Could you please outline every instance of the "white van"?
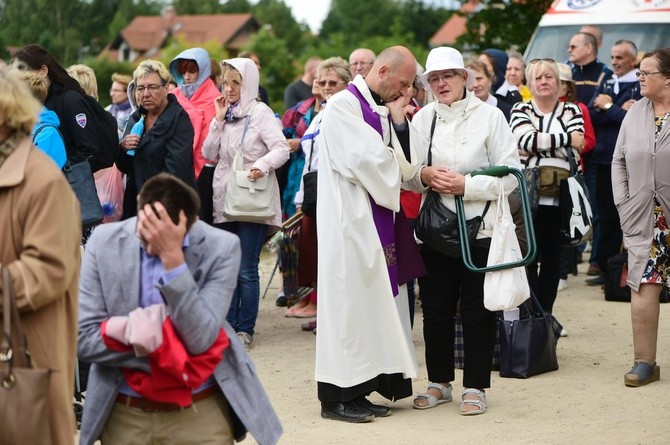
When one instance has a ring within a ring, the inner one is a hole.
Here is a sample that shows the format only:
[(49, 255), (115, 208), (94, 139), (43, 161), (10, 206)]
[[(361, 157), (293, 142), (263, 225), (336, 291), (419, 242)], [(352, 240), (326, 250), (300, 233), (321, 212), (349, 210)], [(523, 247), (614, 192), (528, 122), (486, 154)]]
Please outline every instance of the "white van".
[(556, 0), (541, 19), (526, 49), (525, 57), (527, 61), (536, 58), (552, 58), (561, 62), (568, 58), (567, 49), (570, 38), (584, 25), (597, 25), (603, 30), (603, 42), (599, 52), (599, 59), (608, 65), (610, 50), (615, 42), (621, 39), (632, 40), (642, 52), (659, 48), (670, 47), (670, 0)]

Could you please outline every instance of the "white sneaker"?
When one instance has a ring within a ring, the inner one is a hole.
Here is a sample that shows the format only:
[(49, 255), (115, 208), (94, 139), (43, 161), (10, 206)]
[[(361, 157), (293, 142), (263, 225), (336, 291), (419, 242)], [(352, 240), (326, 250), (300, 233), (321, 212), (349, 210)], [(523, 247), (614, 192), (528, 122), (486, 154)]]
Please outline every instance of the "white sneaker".
[(559, 292), (565, 290), (567, 287), (568, 289), (568, 280), (566, 279), (560, 279), (558, 284), (557, 291)]
[(568, 335), (568, 331), (564, 328), (563, 328), (560, 334), (560, 337), (567, 337)]
[(254, 342), (253, 336), (245, 332), (238, 332), (237, 335), (240, 342), (243, 346), (245, 350), (245, 351), (249, 351), (252, 347)]

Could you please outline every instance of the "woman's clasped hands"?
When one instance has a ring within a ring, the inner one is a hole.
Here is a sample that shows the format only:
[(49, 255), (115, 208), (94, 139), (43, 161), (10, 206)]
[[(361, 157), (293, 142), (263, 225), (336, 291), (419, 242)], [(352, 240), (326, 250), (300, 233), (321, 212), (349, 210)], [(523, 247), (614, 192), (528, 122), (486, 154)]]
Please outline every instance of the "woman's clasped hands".
[(465, 177), (445, 166), (427, 166), (421, 170), (421, 179), (424, 185), (430, 187), (435, 191), (444, 194), (459, 196), (463, 195), (465, 190)]

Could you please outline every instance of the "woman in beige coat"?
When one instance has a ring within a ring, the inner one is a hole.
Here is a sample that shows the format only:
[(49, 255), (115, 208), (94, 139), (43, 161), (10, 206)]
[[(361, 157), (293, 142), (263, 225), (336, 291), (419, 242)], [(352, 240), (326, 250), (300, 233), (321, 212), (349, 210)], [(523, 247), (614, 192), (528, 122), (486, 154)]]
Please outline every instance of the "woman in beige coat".
[[(74, 439), (75, 425), (72, 398), (74, 391), (74, 366), (76, 354), (78, 279), (79, 275), (81, 226), (79, 204), (68, 183), (51, 159), (33, 146), (30, 137), (40, 106), (25, 85), (11, 73), (0, 71), (0, 266), (9, 269), (14, 294), (20, 314), (22, 329), (26, 335), (34, 365), (39, 368), (52, 368), (50, 394), (50, 418), (43, 420), (50, 423), (51, 443), (72, 445)], [(0, 282), (0, 296), (5, 295), (4, 283)], [(27, 411), (26, 416), (35, 415)], [(0, 438), (4, 445), (6, 438)]]
[(631, 107), (621, 127), (612, 162), (612, 180), (614, 200), (620, 217), (624, 243), (628, 250), (628, 271), (627, 284), (632, 289), (631, 305), (634, 351), (634, 366), (624, 377), (625, 385), (637, 387), (659, 380), (660, 368), (656, 364), (657, 335), (659, 318), (659, 295), (663, 286), (670, 286), (670, 231), (665, 215), (670, 215), (670, 122), (670, 47), (647, 53), (641, 61), (638, 75), (643, 98)]

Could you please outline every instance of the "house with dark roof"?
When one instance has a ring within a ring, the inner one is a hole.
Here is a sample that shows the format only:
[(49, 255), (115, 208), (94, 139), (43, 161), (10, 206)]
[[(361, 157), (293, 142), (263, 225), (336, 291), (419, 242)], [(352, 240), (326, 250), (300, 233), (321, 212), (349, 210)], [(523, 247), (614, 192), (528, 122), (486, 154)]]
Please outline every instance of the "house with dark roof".
[(122, 30), (110, 45), (102, 51), (101, 56), (120, 61), (132, 61), (160, 57), (161, 48), (165, 47), (169, 42), (171, 37), (179, 36), (187, 42), (195, 44), (216, 41), (231, 54), (237, 54), (244, 45), (248, 43), (252, 35), (260, 29), (260, 25), (251, 14), (186, 15), (177, 15), (174, 8), (166, 8), (160, 16), (136, 16), (129, 25)]

